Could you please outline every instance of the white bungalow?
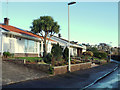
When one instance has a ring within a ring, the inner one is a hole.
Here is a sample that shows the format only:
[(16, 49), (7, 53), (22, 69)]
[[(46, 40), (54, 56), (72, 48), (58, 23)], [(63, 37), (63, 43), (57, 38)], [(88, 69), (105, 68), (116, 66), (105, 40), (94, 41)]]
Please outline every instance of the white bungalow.
[[(73, 42), (70, 42), (70, 55), (73, 56), (79, 56), (84, 52), (86, 51), (86, 47), (80, 45)], [(60, 44), (63, 48), (64, 50), (69, 44), (68, 40), (62, 38), (58, 36), (59, 37), (55, 36), (53, 36), (50, 38)]]
[[(27, 31), (21, 29), (13, 26), (9, 25), (9, 20), (8, 18), (4, 18), (4, 23), (2, 24), (0, 24), (0, 53), (2, 57), (3, 53), (3, 52), (8, 51), (11, 53), (13, 53), (15, 57), (38, 57), (43, 56), (43, 37), (40, 36)], [(52, 43), (56, 43), (55, 41), (50, 39), (48, 46), (48, 51), (46, 52), (50, 53), (51, 51), (52, 46), (51, 45)]]

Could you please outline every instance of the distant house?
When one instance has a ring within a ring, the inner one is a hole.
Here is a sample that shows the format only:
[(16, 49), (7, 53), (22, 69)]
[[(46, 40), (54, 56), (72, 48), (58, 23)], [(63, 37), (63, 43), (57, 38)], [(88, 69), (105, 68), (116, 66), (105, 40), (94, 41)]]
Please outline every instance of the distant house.
[[(81, 45), (77, 44), (78, 43), (73, 41), (71, 42), (70, 43), (70, 55), (73, 56), (79, 56), (84, 52), (86, 51), (86, 46)], [(63, 49), (63, 50), (69, 45), (69, 41), (58, 36), (59, 37), (55, 36), (52, 36), (51, 39), (55, 41), (61, 45)]]
[[(13, 53), (15, 57), (27, 57), (25, 56), (32, 57), (38, 57), (43, 56), (43, 37), (40, 36), (27, 31), (21, 29), (13, 26), (9, 25), (9, 20), (8, 18), (4, 18), (4, 23), (2, 24), (0, 24), (0, 54), (3, 55), (3, 52), (8, 51), (11, 53)], [(56, 43), (56, 41), (50, 39), (48, 46), (48, 51), (47, 51), (48, 53), (51, 52), (51, 47), (52, 49), (51, 45), (52, 43)]]

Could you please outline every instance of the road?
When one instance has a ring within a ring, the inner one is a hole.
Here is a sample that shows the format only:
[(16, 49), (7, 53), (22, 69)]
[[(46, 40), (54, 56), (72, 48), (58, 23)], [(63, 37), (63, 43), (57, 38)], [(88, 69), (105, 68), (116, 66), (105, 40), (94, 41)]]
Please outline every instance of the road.
[[(112, 73), (103, 79), (99, 81), (99, 82), (95, 84), (88, 88), (97, 88), (95, 89), (100, 88), (106, 88), (104, 89), (108, 88), (112, 88), (110, 89), (114, 88), (115, 90), (115, 88), (120, 90), (120, 67), (117, 67), (119, 68)], [(110, 61), (113, 61), (119, 64), (120, 66), (120, 62), (112, 60)]]
[(120, 90), (120, 74), (119, 71), (120, 73), (120, 68), (117, 69), (117, 70), (109, 75), (103, 79), (101, 80), (97, 83), (90, 87), (88, 88), (117, 88), (118, 89), (119, 87), (119, 90)]

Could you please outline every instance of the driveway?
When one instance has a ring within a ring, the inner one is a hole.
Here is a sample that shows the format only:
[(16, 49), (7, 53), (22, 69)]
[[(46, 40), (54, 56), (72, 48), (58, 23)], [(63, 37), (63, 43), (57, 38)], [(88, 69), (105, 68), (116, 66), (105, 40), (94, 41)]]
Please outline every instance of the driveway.
[(4, 61), (2, 61), (2, 84), (4, 85), (13, 83), (18, 82), (29, 80), (41, 78), (49, 76), (50, 75), (44, 72), (33, 69), (30, 69), (30, 68), (15, 64), (10, 62)]

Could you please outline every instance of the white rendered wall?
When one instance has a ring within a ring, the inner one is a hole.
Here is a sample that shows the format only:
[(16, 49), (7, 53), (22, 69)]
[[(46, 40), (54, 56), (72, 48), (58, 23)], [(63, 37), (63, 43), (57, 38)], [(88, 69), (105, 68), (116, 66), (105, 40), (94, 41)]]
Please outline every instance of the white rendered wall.
[(82, 53), (85, 52), (86, 52), (86, 46), (83, 46)]
[[(3, 43), (4, 41), (3, 46), (3, 53), (5, 51), (9, 51), (11, 53), (38, 53), (39, 44), (38, 46), (37, 44), (37, 51), (35, 52), (25, 52), (25, 40), (26, 40), (28, 39), (20, 38), (22, 39), (16, 38), (14, 38), (6, 37), (4, 34), (3, 39)], [(35, 42), (36, 42), (36, 41), (35, 40)]]
[(4, 34), (3, 36), (3, 52), (8, 51), (9, 51), (9, 45), (10, 47), (9, 42), (9, 37), (6, 37)]
[(25, 47), (25, 39), (20, 39), (22, 40), (16, 39), (15, 42), (15, 53), (25, 53), (24, 49)]
[(73, 53), (73, 49), (74, 48), (70, 47), (70, 55), (74, 56), (72, 55), (75, 55)]
[(0, 54), (1, 52), (2, 47), (1, 49), (2, 46), (2, 39), (1, 41), (2, 37), (2, 33), (0, 29)]
[(73, 56), (77, 56), (77, 48), (73, 48)]

